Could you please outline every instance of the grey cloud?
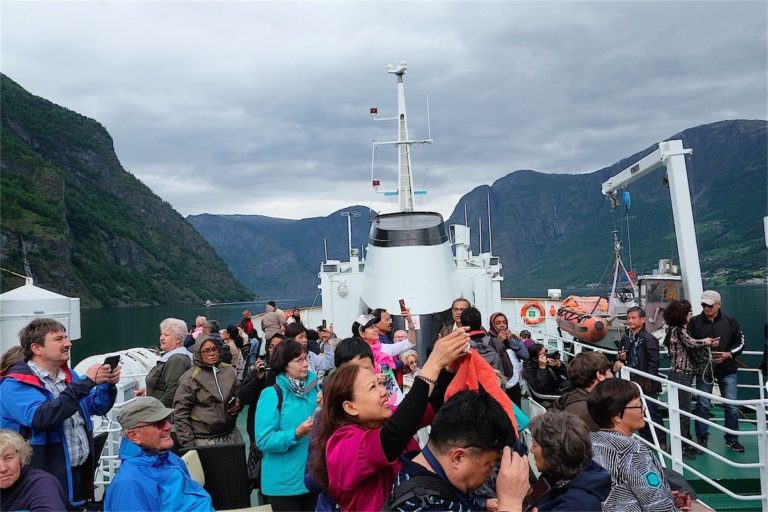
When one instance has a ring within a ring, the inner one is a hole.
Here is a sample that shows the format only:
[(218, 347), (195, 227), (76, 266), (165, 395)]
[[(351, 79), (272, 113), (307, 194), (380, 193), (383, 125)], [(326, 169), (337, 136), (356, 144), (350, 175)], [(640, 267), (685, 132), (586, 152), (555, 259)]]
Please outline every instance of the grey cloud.
[[(327, 214), (346, 205), (369, 203), (371, 139), (392, 140), (395, 136), (392, 123), (371, 123), (366, 110), (376, 104), (384, 116), (395, 112), (395, 80), (384, 71), (386, 63), (410, 62), (406, 83), (411, 137), (427, 137), (425, 98), (429, 95), (434, 146), (413, 149), (417, 186), (430, 189), (424, 203), (448, 216), (460, 194), (521, 167), (548, 172), (587, 172), (606, 166), (685, 128), (725, 118), (766, 118), (766, 4), (759, 2), (445, 2), (387, 3), (275, 2), (56, 2), (3, 2), (2, 50), (3, 71), (30, 91), (98, 120), (111, 132), (122, 164), (182, 213), (254, 213), (295, 217)], [(376, 176), (394, 187), (394, 151), (378, 149)]]

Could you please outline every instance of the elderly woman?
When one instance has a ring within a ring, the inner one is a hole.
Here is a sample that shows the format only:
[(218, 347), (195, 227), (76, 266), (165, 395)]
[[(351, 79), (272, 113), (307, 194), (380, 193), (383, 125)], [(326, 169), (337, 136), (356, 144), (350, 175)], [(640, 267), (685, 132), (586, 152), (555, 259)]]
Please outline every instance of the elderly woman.
[(603, 505), (603, 511), (639, 512), (647, 510), (672, 512), (676, 510), (672, 492), (658, 461), (651, 453), (646, 445), (631, 436), (645, 425), (640, 390), (636, 384), (625, 380), (609, 379), (598, 383), (589, 395), (587, 404), (590, 414), (601, 430), (591, 434), (594, 460), (609, 471), (612, 481), (612, 489)]
[(611, 479), (607, 471), (592, 460), (592, 451), (589, 429), (581, 419), (570, 413), (550, 411), (545, 414), (538, 415), (531, 420), (529, 427), (532, 437), (531, 451), (536, 465), (541, 474), (540, 481), (534, 488), (543, 490), (544, 494), (537, 496), (535, 506), (540, 512), (553, 511), (601, 511), (601, 503), (609, 494), (611, 486)]
[(404, 393), (408, 393), (413, 385), (415, 377), (419, 374), (420, 370), (419, 365), (419, 358), (418, 354), (415, 350), (410, 349), (400, 355), (400, 360), (403, 364), (402, 379), (402, 387)]
[(308, 490), (304, 482), (304, 472), (308, 454), (309, 442), (308, 435), (313, 425), (313, 415), (317, 406), (318, 388), (316, 374), (309, 370), (309, 362), (305, 348), (295, 340), (289, 339), (277, 346), (270, 358), (272, 370), (276, 376), (276, 384), (262, 391), (258, 401), (256, 417), (256, 444), (263, 453), (261, 491), (268, 499), (273, 511), (315, 511), (316, 495)]
[(496, 312), (491, 315), (489, 320), (490, 326), (488, 332), (493, 338), (493, 346), (499, 354), (504, 375), (508, 379), (505, 385), (505, 392), (518, 407), (522, 407), (522, 400), (520, 382), (522, 377), (524, 361), (528, 360), (529, 354), (528, 350), (519, 338), (509, 330), (508, 319), (504, 313)]
[(443, 370), (464, 354), (469, 338), (463, 330), (457, 330), (436, 342), (430, 355), (410, 391), (394, 412), (389, 403), (387, 390), (373, 372), (355, 365), (343, 365), (327, 379), (323, 393), (323, 403), (317, 435), (312, 439), (312, 450), (315, 455), (309, 462), (312, 476), (322, 489), (344, 510), (381, 510), (392, 488), (401, 465), (400, 459), (418, 429), (431, 422), (433, 411), (441, 406), (445, 390), (453, 375)]
[(195, 344), (194, 365), (182, 375), (174, 398), (175, 426), (180, 449), (185, 450), (200, 446), (219, 444), (243, 444), (242, 437), (235, 425), (241, 406), (238, 399), (239, 383), (234, 367), (221, 361), (218, 345), (215, 340), (204, 334), (199, 336)]
[(63, 491), (59, 482), (54, 476), (42, 470), (29, 466), (32, 453), (31, 446), (14, 430), (2, 429), (0, 433), (0, 510), (9, 511), (23, 510), (51, 512), (66, 510)]
[(175, 394), (181, 376), (192, 366), (192, 354), (182, 345), (187, 333), (187, 326), (184, 321), (174, 318), (167, 318), (160, 323), (160, 336), (159, 341), (162, 355), (156, 366), (149, 372), (146, 378), (146, 388), (136, 389), (136, 396), (152, 396), (158, 399), (167, 407), (172, 407)]

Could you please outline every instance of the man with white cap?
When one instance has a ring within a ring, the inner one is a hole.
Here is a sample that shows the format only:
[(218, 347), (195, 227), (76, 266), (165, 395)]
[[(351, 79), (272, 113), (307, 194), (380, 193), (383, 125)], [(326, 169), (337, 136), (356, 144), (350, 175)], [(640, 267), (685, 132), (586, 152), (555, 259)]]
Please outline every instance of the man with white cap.
[(124, 433), (119, 452), (121, 465), (114, 480), (107, 489), (104, 506), (104, 511), (189, 511), (213, 511), (211, 499), (203, 487), (191, 478), (184, 462), (170, 450), (174, 444), (171, 434), (174, 410), (166, 407), (157, 398), (144, 396), (135, 399), (123, 407), (117, 417)]
[[(743, 332), (735, 318), (721, 312), (721, 295), (713, 290), (707, 290), (702, 293), (701, 300), (702, 313), (691, 318), (687, 326), (688, 333), (695, 339), (712, 338), (719, 339), (717, 350), (712, 352), (714, 367), (713, 372), (723, 397), (732, 400), (737, 399), (737, 365), (734, 358), (743, 351), (745, 344)], [(738, 430), (739, 411), (738, 406), (725, 404), (725, 427), (734, 431)], [(701, 418), (709, 419), (710, 398), (698, 396), (695, 414)], [(707, 448), (709, 425), (696, 421), (695, 427), (698, 443)], [(712, 393), (714, 379), (705, 375), (703, 379), (697, 376), (696, 383), (697, 390)], [(725, 445), (737, 452), (745, 452), (744, 447), (739, 443), (737, 435), (725, 433)]]

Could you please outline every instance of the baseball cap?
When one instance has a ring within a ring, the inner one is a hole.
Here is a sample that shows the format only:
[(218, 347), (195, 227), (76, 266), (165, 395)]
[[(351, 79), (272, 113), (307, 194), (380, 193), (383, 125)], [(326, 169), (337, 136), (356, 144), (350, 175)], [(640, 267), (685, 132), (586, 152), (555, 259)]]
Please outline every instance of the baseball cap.
[(174, 409), (166, 408), (161, 401), (154, 397), (148, 396), (142, 396), (135, 399), (123, 407), (120, 411), (117, 418), (123, 429), (131, 429), (141, 423), (153, 423), (167, 418), (174, 413)]
[(721, 297), (719, 293), (713, 290), (707, 290), (702, 293), (701, 302), (710, 306), (716, 303), (721, 303)]

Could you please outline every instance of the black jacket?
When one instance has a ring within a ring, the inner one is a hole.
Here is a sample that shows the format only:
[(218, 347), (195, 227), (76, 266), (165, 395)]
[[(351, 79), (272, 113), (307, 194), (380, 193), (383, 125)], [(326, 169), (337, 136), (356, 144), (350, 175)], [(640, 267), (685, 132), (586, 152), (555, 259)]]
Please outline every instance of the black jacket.
[(687, 326), (687, 330), (691, 337), (697, 339), (708, 338), (720, 338), (719, 345), (711, 350), (719, 352), (732, 352), (733, 358), (725, 359), (722, 363), (714, 365), (714, 373), (716, 377), (732, 374), (737, 371), (737, 365), (735, 359), (743, 350), (745, 346), (744, 334), (735, 318), (720, 311), (714, 320), (710, 320), (704, 313), (692, 317)]
[[(630, 332), (621, 339), (619, 343), (619, 350), (626, 353), (628, 366), (631, 366), (633, 346), (635, 343), (637, 347), (637, 361), (635, 366), (632, 366), (636, 369), (652, 375), (658, 376), (659, 360), (659, 340), (643, 327), (636, 335)], [(633, 374), (631, 380), (636, 381), (640, 384), (645, 394), (652, 393), (657, 394), (661, 392), (661, 383), (643, 378)]]

